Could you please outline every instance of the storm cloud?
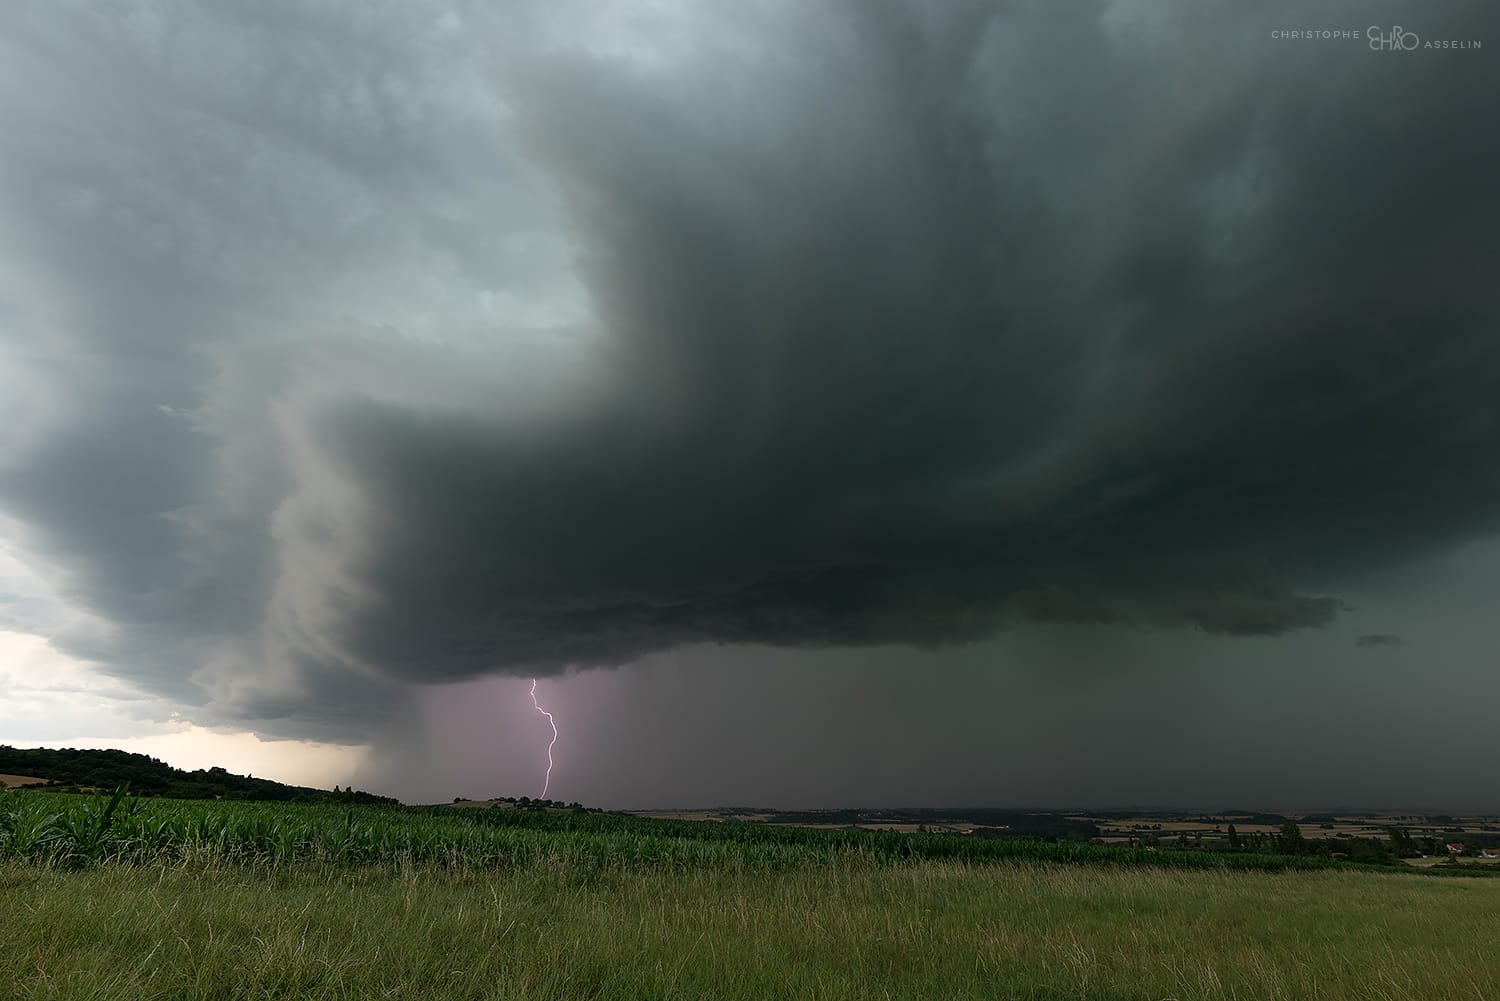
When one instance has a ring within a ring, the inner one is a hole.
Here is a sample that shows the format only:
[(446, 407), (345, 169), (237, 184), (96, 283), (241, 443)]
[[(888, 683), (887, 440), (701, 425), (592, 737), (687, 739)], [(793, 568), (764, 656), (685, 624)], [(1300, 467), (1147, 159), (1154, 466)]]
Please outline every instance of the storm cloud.
[(1393, 634), (1367, 634), (1356, 637), (1355, 646), (1361, 649), (1399, 648), (1405, 645), (1405, 641), (1401, 636)]
[[(0, 378), (6, 402), (0, 505), (17, 546), (85, 620), (49, 630), (56, 642), (211, 718), (342, 739), (389, 711), (400, 685), (622, 664), (689, 644), (825, 648), (972, 644), (1019, 623), (1131, 624), (1263, 637), (1329, 626), (1351, 581), (1495, 532), (1500, 505), (1500, 193), (1500, 89), (1482, 52), (1373, 53), (1363, 39), (1278, 40), (1275, 29), (1390, 21), (1398, 5), (1003, 4), (723, 4), (624, 13), (616, 4), (452, 5), (17, 5), (0, 35)], [(1500, 40), (1493, 4), (1425, 6), (1423, 36)]]

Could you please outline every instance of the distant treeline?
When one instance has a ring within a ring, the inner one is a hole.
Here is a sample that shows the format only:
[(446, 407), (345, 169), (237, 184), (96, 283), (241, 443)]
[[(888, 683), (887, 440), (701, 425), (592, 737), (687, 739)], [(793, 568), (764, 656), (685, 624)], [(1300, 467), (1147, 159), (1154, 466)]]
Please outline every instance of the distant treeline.
[[(1198, 814), (1173, 811), (1155, 811), (1139, 810), (1111, 811), (1090, 810), (1088, 815), (1102, 819), (1121, 821), (1136, 820), (1148, 812), (1152, 815), (1192, 822), (1198, 822), (1207, 824), (1222, 823), (1224, 818), (1231, 818), (1236, 822), (1244, 824), (1279, 826), (1291, 819), (1285, 815), (1252, 810), (1234, 809), (1224, 810), (1217, 814)], [(1324, 815), (1311, 815), (1303, 818), (1304, 822), (1331, 821), (1333, 817)]]
[(230, 773), (221, 767), (184, 771), (146, 755), (111, 749), (40, 748), (24, 750), (0, 744), (0, 773), (33, 776), (49, 780), (49, 788), (68, 790), (87, 788), (110, 790), (128, 784), (132, 794), (189, 799), (220, 799), (295, 802), (396, 803), (394, 799), (351, 789), (330, 791), (284, 784), (275, 781)]
[(844, 824), (852, 827), (875, 823), (891, 823), (935, 825), (967, 823), (985, 825), (975, 832), (976, 836), (997, 838), (1014, 837), (1069, 841), (1088, 841), (1101, 835), (1096, 824), (1056, 814), (985, 808), (944, 809), (940, 808), (903, 808), (897, 809), (769, 811), (768, 822), (779, 824)]

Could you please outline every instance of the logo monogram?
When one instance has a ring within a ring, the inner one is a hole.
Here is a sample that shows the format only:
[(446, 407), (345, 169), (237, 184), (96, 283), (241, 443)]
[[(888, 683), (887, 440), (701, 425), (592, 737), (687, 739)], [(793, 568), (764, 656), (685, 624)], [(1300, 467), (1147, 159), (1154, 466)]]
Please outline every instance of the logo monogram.
[(1389, 33), (1383, 34), (1378, 26), (1371, 26), (1367, 29), (1368, 43), (1371, 51), (1408, 51), (1416, 49), (1421, 44), (1418, 36), (1414, 33), (1404, 31), (1400, 25), (1394, 26)]

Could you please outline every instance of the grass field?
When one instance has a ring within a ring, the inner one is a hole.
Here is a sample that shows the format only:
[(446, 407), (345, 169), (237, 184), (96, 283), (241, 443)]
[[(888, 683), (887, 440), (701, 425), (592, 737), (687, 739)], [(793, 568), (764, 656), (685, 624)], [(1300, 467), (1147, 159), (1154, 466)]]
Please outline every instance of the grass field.
[[(70, 823), (89, 845), (88, 813), (105, 802), (12, 793), (0, 802), (0, 995), (21, 998), (483, 998), (506, 999), (890, 998), (1163, 999), (1492, 999), (1500, 996), (1500, 952), (1494, 940), (1500, 881), (1340, 869), (1251, 871), (1116, 854), (1043, 861), (1051, 845), (998, 842), (1010, 856), (933, 858), (922, 847), (971, 839), (893, 835), (841, 839), (837, 833), (687, 825), (744, 840), (676, 837), (677, 825), (595, 815), (319, 808), (160, 801), (116, 808), (96, 858), (64, 846)], [(52, 848), (18, 851), (16, 835), (34, 837), (42, 813), (63, 806), (79, 816), (50, 826)], [(121, 849), (142, 817), (169, 830), (154, 853)], [(278, 818), (308, 846), (278, 854), (273, 832), (245, 837)], [(381, 838), (397, 855), (339, 857), (336, 846)], [(426, 860), (400, 847), (430, 838), (448, 845)], [(461, 831), (473, 831), (466, 855), (451, 844)], [(870, 847), (903, 842), (917, 848), (905, 854)], [(185, 818), (181, 841), (171, 841), (173, 817)], [(493, 831), (521, 840), (490, 842)]]

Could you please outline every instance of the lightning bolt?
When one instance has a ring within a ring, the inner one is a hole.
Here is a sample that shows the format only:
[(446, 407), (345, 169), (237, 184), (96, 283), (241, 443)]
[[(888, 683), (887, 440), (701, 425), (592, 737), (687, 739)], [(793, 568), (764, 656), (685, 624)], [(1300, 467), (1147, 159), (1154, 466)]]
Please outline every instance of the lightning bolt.
[(553, 735), (548, 747), (548, 764), (541, 797), (545, 800), (550, 781), (550, 777), (553, 766), (552, 750), (558, 738), (558, 732), (552, 714), (541, 707), (536, 697), (537, 680), (533, 678), (530, 691), (534, 707), (539, 712), (547, 718), (552, 728)]

